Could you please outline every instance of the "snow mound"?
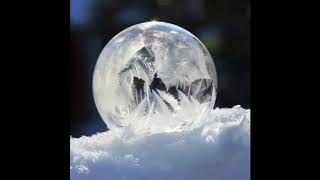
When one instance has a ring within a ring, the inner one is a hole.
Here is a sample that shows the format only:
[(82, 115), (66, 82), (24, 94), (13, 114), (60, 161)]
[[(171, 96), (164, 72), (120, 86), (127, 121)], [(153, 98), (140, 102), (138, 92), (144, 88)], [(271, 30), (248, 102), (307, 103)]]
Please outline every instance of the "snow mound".
[(227, 109), (215, 109), (208, 113), (202, 121), (182, 130), (181, 129), (164, 132), (136, 134), (128, 128), (116, 129), (94, 135), (90, 137), (70, 138), (70, 180), (77, 180), (172, 180), (246, 180), (250, 179), (250, 109), (244, 109), (239, 106)]

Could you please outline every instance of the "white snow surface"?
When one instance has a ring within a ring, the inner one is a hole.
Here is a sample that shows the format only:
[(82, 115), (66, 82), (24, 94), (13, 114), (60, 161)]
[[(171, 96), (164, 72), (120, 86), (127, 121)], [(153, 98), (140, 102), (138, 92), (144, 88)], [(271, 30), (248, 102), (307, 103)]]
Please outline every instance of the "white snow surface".
[[(137, 134), (126, 127), (119, 129), (114, 129), (88, 137), (84, 136), (77, 138), (70, 137), (70, 179), (73, 180), (250, 180), (250, 109), (243, 109), (239, 105), (232, 108), (227, 108), (223, 109), (217, 108), (207, 113), (201, 121), (193, 124), (183, 129), (175, 129)], [(195, 118), (191, 116), (188, 118)]]

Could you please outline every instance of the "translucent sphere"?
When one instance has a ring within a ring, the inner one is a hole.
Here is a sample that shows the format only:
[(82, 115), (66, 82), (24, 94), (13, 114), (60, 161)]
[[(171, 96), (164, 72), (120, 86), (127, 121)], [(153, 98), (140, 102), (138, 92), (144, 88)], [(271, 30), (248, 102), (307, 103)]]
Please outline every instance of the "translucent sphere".
[[(140, 124), (153, 124), (154, 119), (150, 120), (150, 116), (157, 114), (165, 114), (167, 119), (174, 116), (179, 113), (184, 112), (192, 113), (196, 110), (190, 104), (197, 106), (204, 104), (212, 108), (215, 100), (215, 92), (217, 85), (217, 77), (214, 63), (212, 58), (205, 46), (194, 35), (182, 28), (169, 23), (152, 21), (139, 24), (129, 27), (118, 34), (105, 46), (100, 55), (96, 64), (93, 77), (93, 93), (95, 102), (100, 115), (107, 125), (109, 129)], [(144, 117), (144, 122), (137, 122), (140, 117)], [(161, 123), (167, 123), (166, 120), (161, 120)], [(170, 121), (174, 121), (173, 117)]]

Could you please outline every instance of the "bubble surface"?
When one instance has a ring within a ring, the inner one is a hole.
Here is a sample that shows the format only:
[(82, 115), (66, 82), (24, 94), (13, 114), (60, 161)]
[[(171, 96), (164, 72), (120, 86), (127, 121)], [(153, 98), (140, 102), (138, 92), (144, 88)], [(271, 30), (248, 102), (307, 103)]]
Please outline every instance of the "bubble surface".
[(95, 102), (98, 110), (102, 118), (110, 129), (119, 128), (127, 126), (133, 126), (139, 129), (168, 127), (172, 128), (184, 126), (191, 123), (184, 121), (185, 117), (191, 114), (203, 113), (204, 108), (213, 108), (216, 97), (217, 79), (216, 70), (212, 57), (204, 45), (193, 34), (178, 26), (169, 23), (152, 21), (139, 24), (130, 27), (124, 30), (111, 39), (101, 52), (96, 64), (93, 77), (93, 93)]

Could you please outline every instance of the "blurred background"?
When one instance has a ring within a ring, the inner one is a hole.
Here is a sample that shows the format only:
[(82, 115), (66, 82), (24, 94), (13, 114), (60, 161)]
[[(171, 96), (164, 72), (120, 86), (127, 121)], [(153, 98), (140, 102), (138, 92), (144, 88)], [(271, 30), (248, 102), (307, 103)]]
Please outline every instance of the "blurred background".
[(250, 108), (250, 0), (70, 0), (70, 59), (69, 63), (70, 125), (70, 136), (77, 137), (84, 135), (90, 135), (107, 130), (107, 126), (103, 122), (95, 106), (92, 91), (92, 77), (95, 64), (99, 55), (103, 48), (111, 38), (124, 29), (132, 25), (143, 22), (153, 20), (163, 21), (175, 24), (189, 31), (200, 39), (205, 45), (214, 59), (218, 76), (218, 88), (216, 106), (221, 108), (228, 107), (232, 107), (239, 104), (245, 108)]

